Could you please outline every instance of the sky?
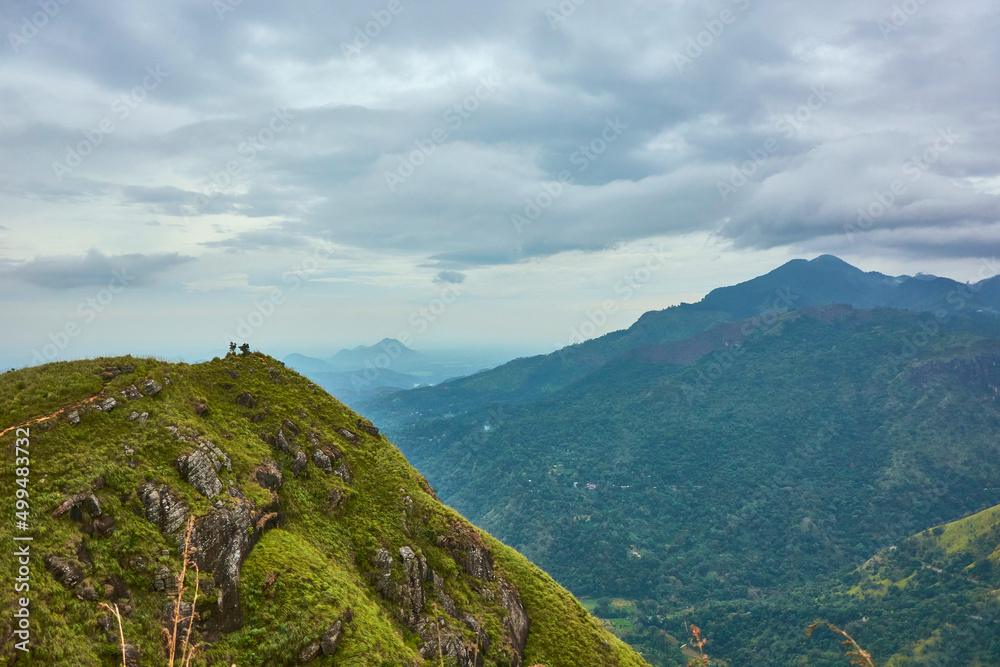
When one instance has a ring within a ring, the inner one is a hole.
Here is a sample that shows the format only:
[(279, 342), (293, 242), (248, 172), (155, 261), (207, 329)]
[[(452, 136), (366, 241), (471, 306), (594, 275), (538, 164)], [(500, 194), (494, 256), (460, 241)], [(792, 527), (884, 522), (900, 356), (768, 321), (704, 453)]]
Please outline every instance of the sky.
[(0, 365), (18, 367), (52, 360), (127, 353), (196, 360), (224, 353), (230, 339), (280, 357), (294, 351), (325, 356), (342, 348), (396, 336), (417, 349), (486, 348), (508, 355), (549, 352), (577, 340), (582, 327), (594, 336), (628, 326), (646, 311), (698, 300), (711, 289), (758, 276), (793, 258), (832, 253), (861, 268), (897, 275), (925, 272), (968, 281), (1000, 247), (1000, 6), (989, 1), (884, 0), (844, 1), (510, 0), (496, 3), (392, 0), (275, 3), (258, 0), (3, 1), (0, 5), (0, 280)]

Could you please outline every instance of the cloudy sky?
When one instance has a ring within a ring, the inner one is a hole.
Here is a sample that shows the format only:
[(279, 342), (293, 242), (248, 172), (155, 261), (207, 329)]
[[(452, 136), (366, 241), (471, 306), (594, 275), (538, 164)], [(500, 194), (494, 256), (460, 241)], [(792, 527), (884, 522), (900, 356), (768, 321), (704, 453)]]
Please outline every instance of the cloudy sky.
[(898, 274), (925, 271), (966, 281), (1000, 247), (1000, 7), (986, 0), (703, 1), (663, 0), (505, 0), (501, 2), (378, 0), (329, 2), (5, 0), (0, 7), (0, 291), (4, 304), (0, 361), (11, 368), (42, 360), (124, 352), (196, 359), (220, 353), (231, 338), (279, 356), (295, 351), (320, 354), (390, 336), (406, 336), (418, 350), (458, 344), (542, 353), (566, 344), (590, 313), (601, 321), (598, 334), (630, 325), (643, 311), (698, 299), (711, 288), (757, 276), (792, 258), (834, 253), (867, 270)]

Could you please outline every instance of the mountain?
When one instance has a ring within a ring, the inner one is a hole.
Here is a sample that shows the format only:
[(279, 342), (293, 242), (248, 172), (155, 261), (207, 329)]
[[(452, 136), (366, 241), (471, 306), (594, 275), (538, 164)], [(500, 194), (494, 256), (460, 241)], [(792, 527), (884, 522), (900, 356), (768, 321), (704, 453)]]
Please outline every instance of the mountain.
[(399, 390), (431, 385), (447, 380), (472, 374), (499, 361), (496, 351), (447, 350), (430, 353), (417, 352), (395, 339), (386, 338), (373, 346), (358, 346), (352, 349), (344, 349), (325, 360), (296, 353), (286, 356), (283, 361), (288, 366), (306, 375), (347, 405), (355, 406)]
[(531, 401), (547, 396), (590, 374), (626, 352), (653, 345), (688, 340), (723, 323), (758, 318), (747, 326), (755, 329), (785, 311), (840, 303), (861, 309), (888, 307), (917, 311), (953, 313), (971, 309), (1000, 314), (1000, 275), (970, 285), (932, 276), (887, 276), (878, 272), (865, 272), (829, 254), (810, 260), (795, 259), (764, 275), (734, 286), (715, 289), (696, 304), (683, 303), (663, 310), (646, 312), (631, 327), (575, 344), (550, 354), (517, 359), (496, 368), (425, 389), (357, 400), (356, 407), (372, 413), (389, 427), (418, 413), (424, 418), (457, 414), (492, 403), (515, 403)]
[[(0, 434), (9, 459), (0, 476), (9, 498), (0, 512), (0, 540), (22, 554), (17, 591), (12, 577), (0, 593), (0, 605), (11, 611), (0, 622), (3, 664), (92, 666), (120, 664), (166, 665), (164, 633), (179, 625), (178, 644), (190, 633), (190, 644), (201, 647), (193, 664), (400, 666), (444, 659), (449, 665), (482, 666), (599, 664), (638, 667), (647, 663), (596, 622), (570, 594), (521, 556), (440, 503), (429, 486), (376, 427), (273, 358), (253, 353), (191, 365), (128, 357), (51, 364), (0, 374)], [(178, 580), (183, 584), (179, 624), (173, 621)]]
[[(510, 378), (509, 365), (443, 386), (387, 396), (371, 414), (383, 423), (411, 462), (428, 477), (445, 501), (531, 558), (577, 595), (649, 607), (666, 620), (638, 645), (648, 658), (661, 651), (660, 664), (675, 664), (663, 634), (683, 638), (685, 624), (696, 617), (731, 653), (715, 655), (738, 664), (793, 664), (790, 659), (759, 662), (736, 660), (777, 622), (778, 632), (800, 632), (808, 609), (822, 611), (801, 592), (840, 572), (851, 571), (878, 551), (929, 527), (1000, 504), (1000, 324), (992, 311), (952, 307), (937, 314), (833, 305), (806, 308), (720, 324), (691, 337), (631, 347), (567, 385), (528, 400), (489, 400), (505, 391), (473, 393), (494, 375), (498, 386)], [(763, 613), (740, 621), (740, 650), (701, 611), (722, 609), (726, 620), (754, 598), (772, 600), (798, 594), (796, 625)], [(904, 651), (907, 636), (880, 635), (880, 650)], [(442, 414), (435, 401), (466, 408)], [(419, 395), (418, 407), (405, 403)]]
[(360, 345), (352, 349), (343, 349), (325, 361), (335, 371), (348, 372), (366, 368), (370, 365), (379, 368), (383, 368), (390, 365), (396, 369), (405, 372), (409, 370), (418, 369), (426, 364), (426, 357), (421, 353), (414, 351), (396, 339), (385, 338), (372, 346)]

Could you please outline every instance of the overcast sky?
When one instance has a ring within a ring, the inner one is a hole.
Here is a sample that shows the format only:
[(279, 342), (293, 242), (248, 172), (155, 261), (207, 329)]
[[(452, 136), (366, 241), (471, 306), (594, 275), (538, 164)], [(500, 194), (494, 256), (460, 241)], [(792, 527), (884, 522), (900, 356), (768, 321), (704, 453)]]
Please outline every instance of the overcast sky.
[(4, 38), (0, 53), (0, 288), (4, 300), (0, 362), (13, 367), (49, 359), (127, 352), (194, 359), (221, 353), (232, 338), (281, 357), (292, 351), (320, 354), (401, 334), (418, 350), (458, 344), (544, 353), (568, 343), (585, 321), (596, 334), (628, 326), (644, 311), (698, 299), (712, 288), (757, 276), (792, 258), (833, 253), (867, 270), (898, 274), (924, 271), (967, 281), (1000, 246), (1000, 6), (987, 0), (698, 1), (505, 0), (501, 2), (377, 0), (332, 2), (7, 0), (0, 3)]

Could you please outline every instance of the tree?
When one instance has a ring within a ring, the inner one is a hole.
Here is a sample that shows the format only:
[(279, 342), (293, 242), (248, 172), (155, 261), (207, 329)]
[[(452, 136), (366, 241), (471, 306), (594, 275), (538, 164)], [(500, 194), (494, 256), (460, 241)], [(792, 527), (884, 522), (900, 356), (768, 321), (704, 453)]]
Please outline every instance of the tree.
[(237, 348), (237, 347), (236, 343), (231, 341), (229, 344), (229, 352), (231, 353), (235, 353)]

